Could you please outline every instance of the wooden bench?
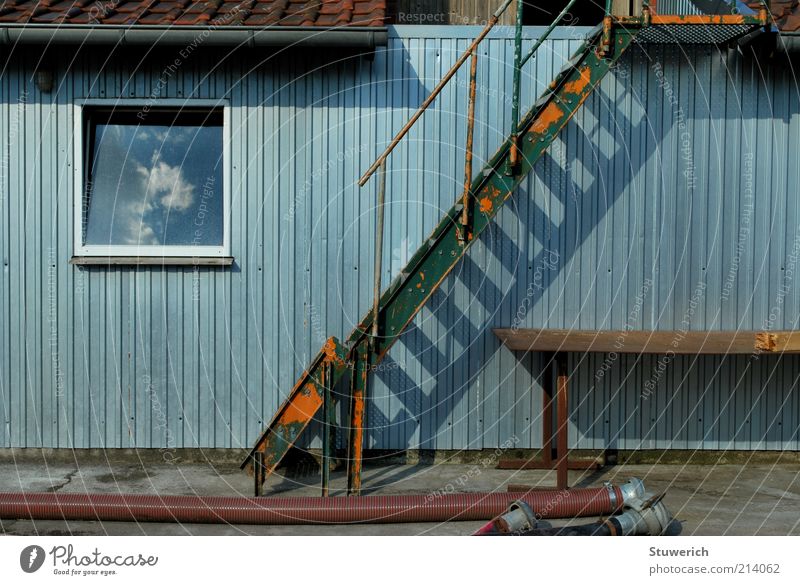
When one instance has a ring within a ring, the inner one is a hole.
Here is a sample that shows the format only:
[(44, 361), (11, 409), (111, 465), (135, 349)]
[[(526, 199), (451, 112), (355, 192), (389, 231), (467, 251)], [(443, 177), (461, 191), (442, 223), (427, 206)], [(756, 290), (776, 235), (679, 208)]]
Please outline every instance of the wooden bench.
[[(556, 469), (557, 487), (562, 490), (568, 488), (568, 469), (600, 468), (600, 463), (595, 461), (568, 461), (568, 378), (566, 352), (586, 353), (590, 352), (609, 353), (689, 355), (716, 354), (773, 354), (800, 353), (800, 331), (596, 331), (549, 329), (518, 329), (502, 328), (493, 330), (505, 346), (514, 351), (535, 351), (548, 353), (546, 362), (549, 367), (543, 378), (543, 456), (541, 460), (501, 460), (497, 467), (503, 469)], [(555, 450), (553, 443), (553, 403), (555, 397), (556, 407)]]

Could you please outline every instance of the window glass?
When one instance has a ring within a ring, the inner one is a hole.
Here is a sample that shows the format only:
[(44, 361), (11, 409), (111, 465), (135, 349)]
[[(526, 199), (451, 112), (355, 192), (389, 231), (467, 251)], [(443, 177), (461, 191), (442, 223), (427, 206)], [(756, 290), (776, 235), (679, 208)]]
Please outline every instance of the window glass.
[(88, 115), (87, 155), (89, 159), (83, 221), (83, 245), (116, 246), (222, 246), (224, 233), (223, 157), (222, 112), (148, 112), (146, 116), (134, 111), (115, 110), (107, 112), (95, 111)]

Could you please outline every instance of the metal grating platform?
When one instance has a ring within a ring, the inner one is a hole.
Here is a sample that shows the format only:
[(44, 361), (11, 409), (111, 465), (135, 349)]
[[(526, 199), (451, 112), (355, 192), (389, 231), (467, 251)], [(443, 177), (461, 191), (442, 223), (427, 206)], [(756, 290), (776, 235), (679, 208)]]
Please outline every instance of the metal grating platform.
[(706, 26), (673, 24), (663, 25), (656, 24), (642, 29), (637, 38), (639, 43), (652, 44), (724, 44), (744, 36), (757, 28), (747, 24), (739, 24), (723, 25), (717, 24)]

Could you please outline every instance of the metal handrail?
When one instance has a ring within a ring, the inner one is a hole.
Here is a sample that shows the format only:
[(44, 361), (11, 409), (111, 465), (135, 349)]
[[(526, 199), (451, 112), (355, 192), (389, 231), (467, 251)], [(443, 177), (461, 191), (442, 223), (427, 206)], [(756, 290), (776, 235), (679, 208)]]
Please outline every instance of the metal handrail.
[(539, 48), (547, 39), (553, 31), (568, 13), (577, 0), (571, 0), (548, 28), (539, 38), (527, 55), (521, 60), (520, 67), (524, 66), (533, 56)]
[[(468, 47), (404, 126), (397, 134), (386, 149), (374, 162), (359, 180), (359, 186), (363, 187), (380, 167), (420, 118), (457, 72), (476, 51), (478, 46), (497, 23), (499, 19), (514, 0), (504, 0), (503, 4), (496, 10), (483, 30)], [(558, 15), (539, 38), (525, 57), (521, 56), (521, 14), (523, 2), (519, 0), (516, 28), (515, 73), (513, 90), (514, 96), (512, 118), (512, 138), (516, 134), (519, 121), (520, 83), (521, 69), (534, 55), (572, 8), (578, 0), (571, 0)], [(611, 0), (607, 0), (606, 9), (608, 15), (611, 10)]]
[[(359, 186), (363, 187), (377, 170), (380, 169), (380, 178), (376, 233), (375, 263), (372, 338), (374, 344), (380, 334), (379, 323), (383, 232), (385, 195), (386, 191), (386, 163), (389, 156), (420, 118), (466, 61), (471, 58), (469, 90), (469, 103), (464, 188), (462, 196), (463, 207), (461, 212), (459, 238), (462, 243), (466, 244), (470, 237), (469, 231), (471, 208), (470, 194), (472, 177), (473, 137), (476, 95), (476, 83), (478, 56), (477, 49), (514, 0), (504, 0), (500, 7), (496, 10), (483, 30), (473, 41), (382, 153), (359, 180)], [(522, 58), (522, 26), (523, 0), (517, 0), (515, 40), (512, 126), (511, 137), (512, 148), (508, 172), (513, 173), (516, 166), (521, 88), (521, 69), (532, 57), (568, 13), (577, 0), (571, 0), (536, 42), (526, 56)]]
[[(373, 344), (380, 335), (379, 323), (382, 255), (382, 245), (384, 226), (384, 209), (386, 186), (386, 165), (388, 157), (416, 123), (466, 61), (471, 58), (469, 90), (469, 105), (465, 167), (464, 189), (462, 195), (463, 205), (460, 220), (459, 240), (466, 245), (470, 237), (469, 231), (471, 208), (470, 194), (472, 178), (473, 138), (476, 95), (476, 82), (478, 58), (477, 48), (496, 24), (514, 0), (504, 0), (500, 7), (496, 10), (483, 30), (473, 41), (382, 153), (359, 180), (359, 184), (362, 188), (379, 168), (380, 170), (376, 234), (375, 265), (372, 336)], [(512, 150), (508, 172), (513, 173), (517, 151), (520, 101), (521, 91), (521, 69), (534, 54), (568, 13), (577, 0), (571, 0), (541, 36), (526, 56), (522, 58), (522, 28), (523, 0), (517, 0), (515, 40), (512, 127), (511, 136)]]
[(415, 124), (460, 68), (470, 57), (472, 53), (494, 27), (513, 0), (504, 0), (503, 4), (495, 11), (484, 29), (461, 56), (411, 118), (395, 137), (386, 149), (378, 158), (359, 181), (359, 186), (363, 187), (371, 177)]

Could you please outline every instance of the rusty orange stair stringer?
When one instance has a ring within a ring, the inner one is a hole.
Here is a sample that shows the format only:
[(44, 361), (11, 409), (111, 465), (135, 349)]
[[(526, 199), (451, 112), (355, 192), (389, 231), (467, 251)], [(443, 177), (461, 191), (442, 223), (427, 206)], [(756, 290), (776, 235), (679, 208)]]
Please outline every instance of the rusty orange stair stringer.
[[(251, 473), (261, 473), (263, 477), (271, 474), (322, 406), (324, 401), (325, 387), (333, 388), (347, 370), (347, 350), (337, 338), (331, 336), (308, 368), (299, 379), (266, 429), (258, 439), (241, 467)], [(262, 469), (256, 469), (257, 454), (261, 454), (259, 458)], [(326, 380), (326, 372), (330, 372), (330, 380)]]

